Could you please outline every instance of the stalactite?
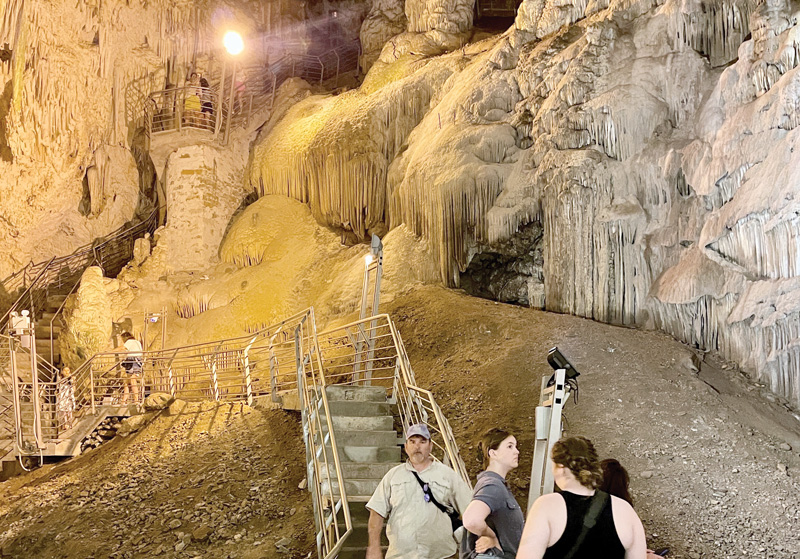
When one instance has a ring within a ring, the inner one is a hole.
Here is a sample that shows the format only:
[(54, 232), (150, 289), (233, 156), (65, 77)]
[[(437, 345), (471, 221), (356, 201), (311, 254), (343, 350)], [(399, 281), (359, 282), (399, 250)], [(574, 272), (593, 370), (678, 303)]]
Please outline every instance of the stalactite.
[(199, 294), (193, 291), (191, 292), (185, 292), (180, 294), (175, 306), (175, 311), (178, 316), (185, 319), (191, 318), (200, 314), (210, 309), (210, 304), (211, 296), (206, 293)]
[(739, 46), (750, 31), (749, 21), (752, 4), (746, 0), (702, 0), (700, 3), (701, 9), (697, 9), (696, 4), (691, 4), (692, 8), (687, 10), (679, 1), (668, 2), (668, 10), (672, 17), (671, 31), (676, 39), (709, 58), (712, 66), (721, 66), (735, 59)]
[(800, 247), (800, 218), (780, 221), (767, 228), (770, 218), (769, 213), (752, 214), (738, 223), (708, 247), (730, 261), (742, 267), (755, 277), (776, 279), (800, 276), (800, 254), (795, 250), (787, 250), (787, 247)]
[[(269, 141), (256, 147), (251, 182), (260, 194), (283, 194), (308, 204), (317, 220), (334, 227), (355, 233), (358, 238), (367, 239), (369, 231), (387, 222), (386, 183), (389, 163), (395, 158), (411, 132), (429, 109), (432, 90), (422, 79), (410, 84), (393, 84), (381, 91), (388, 97), (378, 102), (380, 96), (368, 97), (356, 94), (346, 94), (330, 100), (317, 112), (300, 122), (294, 121), (291, 130), (273, 135), (279, 142), (291, 142), (295, 147), (287, 150), (287, 145), (275, 146)], [(349, 123), (332, 117), (344, 112), (352, 115)], [(322, 126), (327, 123), (330, 129), (323, 130)]]

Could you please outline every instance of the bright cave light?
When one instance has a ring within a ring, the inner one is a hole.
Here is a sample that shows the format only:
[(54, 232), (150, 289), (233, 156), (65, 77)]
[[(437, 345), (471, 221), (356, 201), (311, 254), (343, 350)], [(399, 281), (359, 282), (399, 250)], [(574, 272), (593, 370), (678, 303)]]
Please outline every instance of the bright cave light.
[(234, 56), (239, 54), (243, 51), (244, 47), (243, 39), (240, 34), (234, 31), (228, 31), (224, 36), (223, 43), (228, 53)]

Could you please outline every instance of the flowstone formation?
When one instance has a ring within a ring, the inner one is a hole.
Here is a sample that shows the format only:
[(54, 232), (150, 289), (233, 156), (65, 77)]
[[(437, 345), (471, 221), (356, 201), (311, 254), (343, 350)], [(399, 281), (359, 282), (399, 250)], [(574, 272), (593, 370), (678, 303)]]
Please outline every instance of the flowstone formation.
[[(199, 271), (191, 254), (178, 258), (173, 247), (177, 235), (169, 235), (170, 225), (158, 230), (152, 240), (154, 245), (149, 255), (142, 246), (136, 259), (115, 279), (103, 278), (98, 267), (87, 270), (77, 294), (68, 299), (68, 335), (62, 341), (64, 354), (69, 356), (69, 363), (106, 348), (110, 342), (112, 322), (129, 324), (135, 335), (143, 330), (143, 313), (166, 311), (167, 331), (166, 348), (244, 335), (279, 321), (313, 306), (320, 326), (353, 314), (359, 309), (365, 256), (369, 249), (363, 245), (348, 247), (342, 245), (338, 236), (316, 224), (307, 206), (283, 196), (265, 196), (236, 215), (218, 247), (219, 255)], [(385, 261), (381, 300), (385, 302), (420, 285), (437, 282), (437, 272), (426, 245), (420, 242), (403, 226), (384, 236)], [(201, 230), (214, 222), (214, 217), (199, 212), (193, 230)], [(161, 349), (161, 340), (148, 336), (146, 349)], [(175, 267), (188, 262), (192, 266), (181, 270)]]
[[(482, 286), (496, 296), (611, 323), (657, 327), (702, 350), (715, 350), (749, 370), (785, 399), (800, 405), (800, 350), (793, 341), (800, 326), (797, 201), (794, 192), (797, 176), (798, 31), (796, 10), (790, 2), (704, 1), (692, 3), (654, 0), (564, 3), (553, 0), (527, 0), (520, 7), (514, 26), (501, 36), (438, 56), (436, 49), (398, 50), (402, 37), (391, 38), (360, 90), (337, 97), (313, 97), (299, 103), (255, 147), (250, 181), (262, 194), (280, 192), (309, 203), (316, 219), (357, 239), (403, 225), (430, 243), (443, 282), (457, 287), (471, 265), (470, 281), (500, 281), (517, 287)], [(408, 16), (410, 30), (420, 19)]]
[(74, 368), (96, 353), (108, 350), (112, 333), (111, 304), (110, 292), (115, 281), (103, 277), (102, 269), (93, 265), (85, 270), (76, 294), (67, 304), (65, 311), (69, 327), (59, 336), (62, 358), (67, 365)]

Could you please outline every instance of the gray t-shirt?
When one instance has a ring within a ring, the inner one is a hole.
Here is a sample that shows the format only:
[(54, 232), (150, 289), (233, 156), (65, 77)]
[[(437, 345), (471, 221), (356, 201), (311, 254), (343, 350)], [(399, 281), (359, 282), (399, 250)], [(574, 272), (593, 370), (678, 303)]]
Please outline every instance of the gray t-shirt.
[[(491, 511), (486, 520), (487, 525), (496, 533), (503, 550), (502, 556), (496, 548), (492, 550), (496, 556), (508, 559), (516, 557), (524, 526), (524, 514), (503, 478), (499, 474), (489, 471), (485, 471), (478, 474), (473, 496), (473, 500), (478, 500), (486, 504)], [(468, 539), (469, 549), (473, 551), (477, 536), (469, 534)]]

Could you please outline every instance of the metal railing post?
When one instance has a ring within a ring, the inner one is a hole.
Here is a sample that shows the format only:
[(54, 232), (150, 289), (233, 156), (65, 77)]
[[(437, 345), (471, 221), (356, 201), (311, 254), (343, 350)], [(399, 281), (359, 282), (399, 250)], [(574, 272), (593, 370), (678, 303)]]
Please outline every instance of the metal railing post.
[(91, 411), (92, 415), (96, 415), (96, 408), (94, 386), (95, 382), (94, 381), (94, 363), (90, 367), (90, 395)]
[(185, 88), (180, 89), (180, 95), (176, 95), (175, 97), (177, 105), (175, 112), (177, 117), (177, 131), (180, 133), (182, 130), (182, 126), (183, 114), (185, 103)]
[(214, 356), (214, 360), (212, 364), (212, 388), (215, 401), (220, 401), (220, 395), (217, 375), (216, 356)]
[(244, 378), (246, 394), (247, 401), (248, 405), (252, 405), (253, 401), (253, 395), (251, 375), (249, 357), (249, 351), (252, 344), (248, 345), (244, 352), (243, 364)]

